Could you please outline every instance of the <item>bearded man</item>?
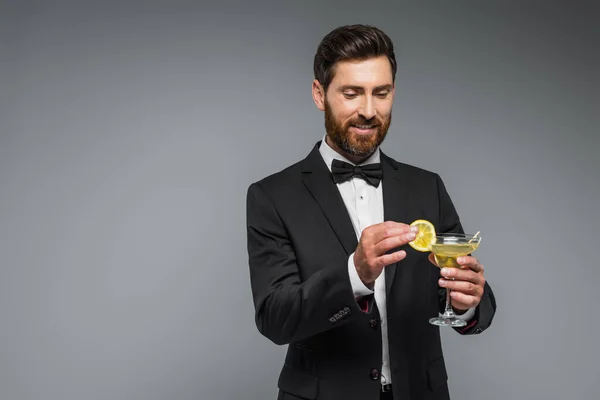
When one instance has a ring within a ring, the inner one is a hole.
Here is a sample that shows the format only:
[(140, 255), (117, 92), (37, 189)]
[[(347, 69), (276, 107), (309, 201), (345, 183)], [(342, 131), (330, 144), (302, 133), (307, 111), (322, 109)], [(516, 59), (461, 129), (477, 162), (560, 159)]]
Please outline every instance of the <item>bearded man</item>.
[(247, 246), (256, 324), (260, 333), (278, 345), (289, 345), (278, 381), (278, 399), (360, 400), (393, 399), (449, 399), (447, 375), (438, 326), (428, 322), (444, 310), (446, 288), (452, 289), (451, 307), (467, 325), (453, 330), (463, 335), (479, 334), (490, 326), (496, 309), (494, 295), (483, 274), (483, 266), (475, 257), (467, 256), (457, 259), (462, 268), (438, 269), (429, 253), (414, 250), (408, 243), (415, 239), (416, 229), (409, 224), (418, 219), (430, 220), (438, 233), (463, 233), (463, 226), (439, 174), (398, 162), (380, 150), (391, 123), (397, 66), (392, 41), (384, 32), (372, 26), (351, 25), (337, 28), (325, 36), (319, 45), (314, 60), (313, 101), (325, 116), (325, 133), (305, 159), (250, 185), (247, 194)]

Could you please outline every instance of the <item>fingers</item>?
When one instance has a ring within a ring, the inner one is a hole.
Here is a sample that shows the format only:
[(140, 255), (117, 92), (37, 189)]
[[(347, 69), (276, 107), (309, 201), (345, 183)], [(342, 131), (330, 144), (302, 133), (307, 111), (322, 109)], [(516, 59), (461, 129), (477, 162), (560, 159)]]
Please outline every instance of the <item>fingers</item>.
[(462, 266), (467, 267), (472, 270), (476, 272), (483, 272), (484, 268), (482, 264), (474, 257), (470, 256), (465, 256), (461, 257), (458, 257), (457, 262)]
[(439, 266), (436, 261), (434, 256), (433, 253), (430, 253), (428, 257), (429, 260), (434, 266), (439, 267)]
[(379, 255), (383, 254), (392, 249), (402, 246), (415, 239), (416, 235), (414, 232), (409, 231), (409, 232), (399, 234), (394, 236), (388, 237), (375, 244), (375, 253)]
[(456, 281), (465, 281), (470, 282), (475, 284), (479, 284), (483, 285), (485, 280), (482, 274), (467, 269), (451, 268), (443, 268), (441, 271), (441, 275), (445, 278), (452, 279)]
[(480, 298), (483, 294), (483, 290), (484, 290), (482, 285), (466, 281), (455, 281), (440, 279), (438, 284), (442, 287), (450, 289), (454, 292), (459, 292), (463, 294), (472, 296)]
[(354, 257), (354, 263), (360, 278), (364, 282), (371, 282), (378, 277), (383, 268), (388, 265), (397, 263), (406, 257), (406, 252), (402, 250), (389, 254), (387, 253), (391, 250), (400, 247), (415, 239), (417, 227), (412, 228), (407, 224), (390, 221), (372, 225), (363, 230)]
[(400, 251), (389, 254), (385, 254), (379, 257), (378, 257), (377, 261), (380, 267), (382, 268), (388, 265), (396, 263), (402, 260), (406, 257), (406, 252), (402, 250)]
[(458, 292), (452, 291), (450, 295), (452, 299), (452, 306), (458, 309), (467, 310), (467, 309), (476, 307), (480, 303), (481, 297), (474, 296)]
[(441, 271), (442, 276), (449, 279), (440, 279), (438, 284), (442, 287), (451, 289), (452, 305), (459, 309), (467, 309), (478, 305), (484, 292), (485, 279), (483, 275), (483, 268), (479, 262), (473, 257), (459, 257), (458, 261), (462, 266), (462, 268), (443, 268)]
[(379, 256), (375, 255), (372, 250), (365, 249), (359, 244), (354, 255), (354, 264), (360, 279), (368, 286), (373, 283), (382, 272), (383, 268), (391, 264), (394, 264), (402, 260), (406, 257), (406, 252), (402, 250), (390, 254), (386, 254)]
[(376, 244), (387, 238), (393, 237), (405, 234), (411, 231), (411, 227), (407, 224), (390, 221), (387, 221), (382, 223), (370, 226), (363, 231), (363, 234), (367, 234), (374, 244)]

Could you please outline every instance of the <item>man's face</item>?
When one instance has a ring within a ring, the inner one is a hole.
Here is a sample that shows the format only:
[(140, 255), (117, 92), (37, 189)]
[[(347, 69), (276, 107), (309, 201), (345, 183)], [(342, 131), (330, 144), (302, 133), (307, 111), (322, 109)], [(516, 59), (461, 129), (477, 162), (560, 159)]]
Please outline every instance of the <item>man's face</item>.
[(325, 125), (329, 144), (346, 154), (350, 160), (357, 162), (366, 158), (382, 143), (390, 126), (394, 92), (391, 64), (385, 55), (360, 61), (343, 61), (336, 64), (334, 72), (334, 77), (320, 104), (315, 97), (318, 107), (325, 112)]

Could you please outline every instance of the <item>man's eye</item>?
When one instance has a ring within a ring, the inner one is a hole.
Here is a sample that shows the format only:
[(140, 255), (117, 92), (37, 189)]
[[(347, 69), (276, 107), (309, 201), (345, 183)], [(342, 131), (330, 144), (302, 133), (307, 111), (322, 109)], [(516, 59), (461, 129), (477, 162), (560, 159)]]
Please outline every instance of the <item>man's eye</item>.
[(344, 96), (349, 99), (355, 98), (358, 95), (355, 93), (344, 93)]
[(386, 98), (388, 96), (389, 92), (378, 92), (380, 93), (376, 93), (376, 96), (380, 98)]

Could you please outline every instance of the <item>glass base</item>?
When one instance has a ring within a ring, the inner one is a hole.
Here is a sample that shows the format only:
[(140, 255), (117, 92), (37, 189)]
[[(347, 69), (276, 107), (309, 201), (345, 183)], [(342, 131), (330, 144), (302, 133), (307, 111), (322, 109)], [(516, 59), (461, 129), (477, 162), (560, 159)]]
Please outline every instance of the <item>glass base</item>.
[(442, 317), (432, 318), (429, 321), (429, 323), (438, 326), (464, 327), (468, 324), (463, 320), (456, 317), (448, 317), (440, 316)]

